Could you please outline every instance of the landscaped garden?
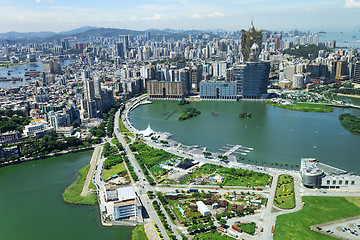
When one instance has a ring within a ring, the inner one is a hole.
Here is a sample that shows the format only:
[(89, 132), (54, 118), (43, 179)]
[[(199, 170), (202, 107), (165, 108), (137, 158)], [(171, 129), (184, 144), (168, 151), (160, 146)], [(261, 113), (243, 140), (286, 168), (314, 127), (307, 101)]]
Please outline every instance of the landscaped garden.
[[(269, 182), (270, 176), (266, 174), (244, 169), (230, 168), (223, 167), (218, 165), (210, 164), (205, 164), (196, 171), (184, 179), (181, 183), (184, 184), (188, 184), (193, 183), (207, 185), (237, 186), (246, 186), (250, 187), (261, 186), (266, 186)], [(217, 180), (215, 182), (214, 176)]]
[(283, 209), (291, 209), (295, 207), (294, 183), (294, 180), (292, 176), (288, 175), (280, 175), (278, 181), (275, 195), (274, 202), (275, 206), (276, 206)]

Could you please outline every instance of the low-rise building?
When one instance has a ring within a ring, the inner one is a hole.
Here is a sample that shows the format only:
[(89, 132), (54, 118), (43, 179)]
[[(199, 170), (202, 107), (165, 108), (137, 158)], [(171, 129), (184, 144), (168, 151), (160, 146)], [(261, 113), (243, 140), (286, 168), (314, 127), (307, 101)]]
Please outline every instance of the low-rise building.
[(60, 127), (56, 129), (56, 132), (59, 133), (63, 134), (67, 136), (71, 136), (74, 132), (74, 128), (71, 126), (69, 127)]
[(314, 158), (301, 158), (301, 167), (300, 172), (302, 177), (302, 181), (305, 187), (312, 188), (340, 189), (356, 190), (360, 189), (360, 176), (348, 172), (344, 170), (340, 169), (321, 163)]
[(117, 188), (113, 186), (106, 186), (106, 202), (114, 201), (114, 219), (117, 221), (121, 221), (125, 220), (132, 221), (138, 221), (142, 220), (142, 216), (141, 212), (142, 208), (140, 201), (136, 194), (134, 189), (132, 186)]
[(207, 206), (205, 205), (203, 201), (197, 201), (196, 204), (198, 208), (198, 211), (204, 216), (211, 215), (211, 213)]
[(19, 139), (20, 136), (19, 131), (7, 131), (9, 132), (1, 133), (0, 136), (0, 143), (3, 144), (15, 142)]

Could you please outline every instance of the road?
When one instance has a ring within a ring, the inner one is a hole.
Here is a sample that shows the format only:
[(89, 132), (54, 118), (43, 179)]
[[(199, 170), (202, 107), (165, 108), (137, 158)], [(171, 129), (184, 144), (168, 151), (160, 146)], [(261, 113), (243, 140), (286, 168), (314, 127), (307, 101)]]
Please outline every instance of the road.
[(119, 131), (120, 127), (119, 128), (120, 110), (115, 115), (115, 121), (114, 119), (115, 124), (114, 131), (116, 136), (119, 141), (123, 146), (125, 150), (124, 150), (129, 160), (133, 167), (135, 172), (138, 176), (139, 180), (137, 183), (133, 184), (133, 186), (139, 197), (143, 205), (147, 211), (150, 217), (150, 219), (154, 221), (159, 228), (160, 231), (166, 240), (170, 239), (167, 234), (164, 227), (161, 222), (155, 210), (152, 205), (152, 200), (151, 202), (146, 193), (148, 191), (153, 191), (154, 189), (146, 180), (144, 175), (139, 165), (125, 140), (123, 136)]

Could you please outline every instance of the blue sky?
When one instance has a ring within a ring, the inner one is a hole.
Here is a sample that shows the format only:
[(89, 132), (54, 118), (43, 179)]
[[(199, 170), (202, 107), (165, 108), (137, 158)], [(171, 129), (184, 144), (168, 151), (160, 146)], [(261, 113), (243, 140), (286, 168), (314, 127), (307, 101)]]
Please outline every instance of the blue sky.
[(15, 31), (23, 32), (36, 31), (63, 31), (85, 26), (110, 27), (138, 30), (144, 30), (152, 28), (162, 29), (166, 28), (181, 29), (214, 29), (237, 30), (248, 27), (252, 17), (256, 28), (260, 28), (272, 30), (288, 30), (296, 28), (302, 30), (335, 30), (360, 29), (360, 0), (125, 0), (17, 0), (0, 0), (0, 32)]

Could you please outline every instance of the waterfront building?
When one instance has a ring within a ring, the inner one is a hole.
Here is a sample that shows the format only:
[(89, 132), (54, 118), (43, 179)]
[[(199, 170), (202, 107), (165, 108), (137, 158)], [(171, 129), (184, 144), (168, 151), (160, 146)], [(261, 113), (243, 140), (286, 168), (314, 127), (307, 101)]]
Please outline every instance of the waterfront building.
[(239, 80), (242, 78), (242, 83), (240, 83), (241, 87), (241, 92), (237, 92), (242, 98), (249, 99), (255, 99), (266, 98), (267, 91), (267, 87), (269, 83), (270, 62), (246, 62), (243, 66), (243, 76), (235, 76), (235, 73), (232, 74)]
[(114, 211), (114, 219), (117, 221), (125, 220), (134, 221), (138, 221), (142, 220), (142, 216), (141, 212), (142, 208), (140, 201), (136, 194), (134, 189), (132, 186), (116, 188), (117, 187), (106, 185), (106, 201), (108, 202), (113, 201)]
[(352, 173), (321, 163), (314, 158), (301, 158), (301, 164), (300, 173), (302, 177), (302, 182), (305, 187), (312, 188), (342, 189), (356, 190), (360, 190), (360, 177)]
[(176, 99), (180, 99), (185, 97), (185, 83), (183, 82), (176, 82), (156, 81), (151, 81), (147, 82), (147, 90), (149, 98), (163, 98)]
[(214, 100), (220, 100), (218, 99), (227, 100), (236, 100), (237, 98), (237, 84), (236, 82), (216, 81), (201, 81), (200, 84), (200, 97), (201, 99)]

